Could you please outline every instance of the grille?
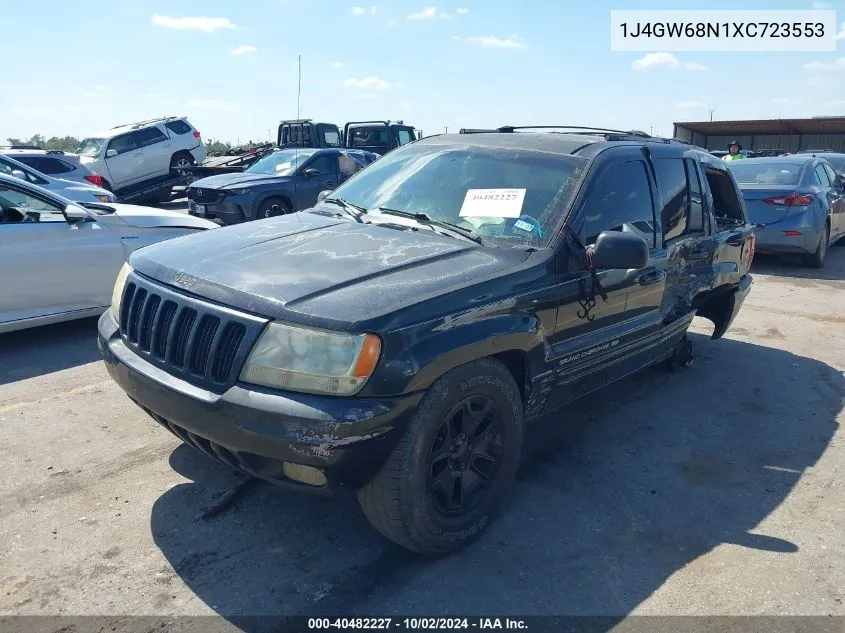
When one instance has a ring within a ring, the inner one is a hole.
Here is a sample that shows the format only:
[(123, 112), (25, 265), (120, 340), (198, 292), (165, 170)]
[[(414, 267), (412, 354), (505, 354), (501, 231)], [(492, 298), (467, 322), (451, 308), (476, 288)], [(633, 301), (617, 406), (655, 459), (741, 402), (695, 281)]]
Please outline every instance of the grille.
[(246, 356), (266, 321), (192, 298), (163, 287), (154, 285), (134, 275), (128, 281), (122, 300), (119, 323), (122, 340), (131, 350), (172, 375), (219, 393), (236, 381)]
[(218, 203), (222, 201), (224, 197), (224, 193), (220, 190), (190, 187), (187, 190), (187, 197), (191, 200), (198, 203), (209, 204)]

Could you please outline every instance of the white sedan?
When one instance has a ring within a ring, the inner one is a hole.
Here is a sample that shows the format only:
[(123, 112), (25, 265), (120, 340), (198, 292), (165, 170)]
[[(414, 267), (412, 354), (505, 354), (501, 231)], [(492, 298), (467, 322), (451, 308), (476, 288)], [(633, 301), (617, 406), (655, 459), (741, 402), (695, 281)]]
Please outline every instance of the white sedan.
[(0, 310), (0, 333), (52, 323), (99, 315), (109, 307), (115, 280), (124, 262), (134, 250), (158, 242), (218, 227), (215, 223), (179, 212), (124, 204), (76, 203), (20, 179), (0, 174)]

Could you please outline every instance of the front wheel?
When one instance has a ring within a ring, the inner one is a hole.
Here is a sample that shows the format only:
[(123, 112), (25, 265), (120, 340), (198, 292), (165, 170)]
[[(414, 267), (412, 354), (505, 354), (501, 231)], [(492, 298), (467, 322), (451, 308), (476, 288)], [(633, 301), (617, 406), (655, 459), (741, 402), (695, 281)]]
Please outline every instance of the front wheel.
[(291, 208), (285, 201), (279, 198), (269, 198), (261, 203), (256, 214), (256, 219), (263, 219), (291, 213)]
[(443, 376), (428, 391), (395, 450), (377, 476), (357, 493), (365, 515), (375, 528), (389, 539), (408, 549), (424, 555), (442, 555), (461, 549), (481, 533), (495, 515), (513, 484), (519, 464), (522, 444), (523, 407), (517, 383), (505, 366), (493, 359), (483, 359), (454, 369)]

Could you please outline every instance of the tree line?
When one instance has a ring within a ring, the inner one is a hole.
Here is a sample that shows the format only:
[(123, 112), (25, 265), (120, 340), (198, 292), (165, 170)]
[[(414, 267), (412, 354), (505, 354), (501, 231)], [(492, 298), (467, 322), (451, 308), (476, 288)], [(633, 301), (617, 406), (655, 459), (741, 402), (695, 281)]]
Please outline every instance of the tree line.
[[(54, 136), (49, 138), (39, 134), (35, 134), (28, 139), (14, 138), (7, 138), (8, 145), (20, 145), (33, 146), (48, 150), (56, 150), (74, 154), (80, 145), (80, 139), (71, 136), (59, 137)], [(213, 139), (205, 140), (205, 145), (206, 149), (209, 154), (226, 154), (233, 149), (233, 145), (227, 142)]]

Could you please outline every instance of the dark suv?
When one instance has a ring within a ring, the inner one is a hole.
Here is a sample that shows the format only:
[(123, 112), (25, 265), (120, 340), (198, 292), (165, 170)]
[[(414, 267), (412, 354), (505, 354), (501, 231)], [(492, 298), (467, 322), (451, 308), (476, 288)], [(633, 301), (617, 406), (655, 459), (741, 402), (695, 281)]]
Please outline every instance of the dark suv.
[(114, 304), (99, 321), (99, 345), (110, 375), (142, 409), (187, 444), (236, 470), (282, 485), (318, 492), (356, 491), (368, 520), (385, 536), (414, 551), (438, 555), (461, 547), (487, 526), (514, 483), (526, 423), (647, 366), (667, 361), (680, 368), (692, 358), (686, 332), (696, 314), (714, 322), (713, 339), (725, 334), (750, 289), (754, 238), (735, 182), (724, 162), (680, 142), (621, 132), (539, 133), (507, 128), (498, 133), (432, 136), (396, 149), (363, 170), (307, 211), (178, 239), (136, 251), (117, 279)]

